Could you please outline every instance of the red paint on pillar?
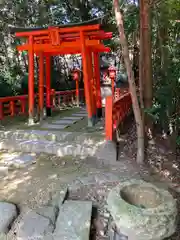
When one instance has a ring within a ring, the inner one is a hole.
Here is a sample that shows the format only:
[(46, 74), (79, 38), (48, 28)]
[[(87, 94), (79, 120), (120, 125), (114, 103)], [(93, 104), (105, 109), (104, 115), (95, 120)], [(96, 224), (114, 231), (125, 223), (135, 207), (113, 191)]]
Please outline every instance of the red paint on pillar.
[(95, 86), (94, 75), (93, 70), (92, 53), (89, 49), (88, 51), (88, 64), (89, 68), (88, 66), (89, 76), (90, 88), (89, 88), (91, 92), (91, 96), (92, 106), (93, 115), (96, 116), (96, 91)]
[(85, 43), (84, 34), (81, 30), (80, 35), (82, 50), (82, 59), (83, 71), (84, 87), (85, 94), (86, 106), (88, 114), (88, 118), (91, 119), (92, 119), (93, 115), (92, 109), (91, 96), (90, 86), (89, 82), (88, 69), (87, 52), (86, 46)]
[(51, 108), (51, 58), (50, 56), (46, 56), (46, 104), (47, 108)]
[(43, 53), (40, 53), (39, 58), (39, 112), (41, 118), (43, 114), (44, 102), (44, 60)]
[(113, 137), (113, 113), (112, 115), (113, 109), (113, 98), (112, 96), (108, 96), (106, 97), (105, 110), (105, 130), (106, 140), (108, 140), (112, 141)]
[(93, 54), (94, 60), (94, 73), (96, 81), (96, 104), (97, 108), (102, 108), (101, 92), (100, 79), (100, 68), (99, 57), (98, 53), (94, 52)]
[(77, 106), (79, 106), (79, 79), (77, 79), (76, 82), (76, 96)]
[(28, 85), (28, 92), (29, 108), (29, 117), (30, 121), (33, 121), (34, 115), (34, 96), (35, 98), (34, 93), (34, 57), (33, 40), (33, 36), (29, 36), (29, 57), (28, 55), (29, 61), (29, 68)]

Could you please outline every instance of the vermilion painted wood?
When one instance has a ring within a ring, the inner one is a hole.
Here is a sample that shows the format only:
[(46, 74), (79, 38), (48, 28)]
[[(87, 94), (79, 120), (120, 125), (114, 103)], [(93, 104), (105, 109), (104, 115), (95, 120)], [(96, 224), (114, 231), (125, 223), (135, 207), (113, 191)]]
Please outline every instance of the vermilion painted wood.
[(105, 130), (106, 140), (113, 140), (113, 133), (115, 130), (115, 129), (119, 127), (120, 123), (122, 123), (130, 111), (132, 105), (131, 96), (129, 92), (124, 93), (123, 92), (121, 96), (121, 91), (122, 90), (118, 89), (118, 94), (120, 94), (120, 96), (114, 100), (112, 96), (108, 96), (106, 99), (105, 114)]
[(46, 96), (47, 94), (46, 101), (47, 99), (46, 104), (46, 105), (49, 109), (51, 106), (51, 101), (50, 97), (51, 93), (51, 60), (50, 56), (46, 56)]
[[(76, 40), (72, 42), (63, 42), (59, 45), (52, 45), (51, 43), (39, 44), (35, 43), (33, 44), (34, 50), (35, 51), (41, 51), (46, 52), (46, 50), (56, 49), (57, 50), (65, 48), (66, 49), (79, 49), (80, 45), (80, 40)], [(88, 47), (99, 45), (99, 40), (85, 40), (85, 45)], [(18, 51), (26, 51), (30, 49), (30, 45), (28, 44), (22, 44), (24, 45), (17, 46)], [(68, 53), (67, 51), (66, 53)]]
[[(100, 28), (100, 24), (95, 24), (97, 25), (81, 26), (65, 28), (58, 28), (58, 32), (62, 34), (65, 33), (71, 33), (73, 28), (73, 32), (86, 31), (92, 31), (99, 30)], [(50, 30), (54, 28), (53, 27), (49, 27), (49, 29), (46, 29), (37, 31), (19, 32), (15, 33), (15, 36), (18, 37), (27, 37), (31, 36), (46, 35), (46, 34), (48, 35)]]
[(33, 38), (31, 35), (29, 38), (29, 52), (28, 56), (29, 60), (29, 71), (28, 84), (28, 88), (29, 104), (29, 116), (32, 120), (34, 116), (34, 53)]
[(108, 140), (112, 141), (113, 139), (113, 114), (112, 116), (113, 110), (112, 112), (113, 106), (113, 101), (112, 96), (108, 96), (106, 97), (105, 110), (105, 130), (106, 140)]
[(96, 80), (96, 104), (97, 108), (102, 108), (101, 94), (100, 83), (100, 61), (99, 56), (97, 52), (93, 52), (94, 66), (94, 76)]
[[(96, 115), (97, 99), (95, 90), (98, 86), (98, 91), (99, 91), (100, 78), (94, 75), (99, 74), (97, 67), (93, 74), (93, 68), (92, 53), (105, 52), (110, 52), (110, 48), (106, 48), (100, 41), (104, 39), (112, 38), (112, 33), (109, 32), (107, 33), (100, 29), (102, 24), (95, 24), (97, 25), (75, 26), (69, 26), (68, 28), (58, 27), (53, 26), (48, 28), (49, 29), (34, 30), (26, 32), (21, 32), (15, 33), (16, 37), (23, 37), (28, 38), (27, 43), (18, 47), (19, 51), (29, 51), (29, 114), (30, 118), (33, 117), (34, 111), (34, 101), (33, 94), (34, 89), (32, 87), (34, 84), (34, 64), (33, 60), (35, 52), (38, 56), (41, 51), (46, 58), (46, 92), (47, 98), (46, 106), (51, 108), (50, 89), (50, 56), (54, 55), (65, 54), (73, 54), (80, 53), (82, 54), (84, 79), (85, 92), (87, 109), (88, 113), (88, 117), (91, 118)], [(39, 90), (41, 84), (40, 82), (43, 75), (43, 69), (41, 65), (39, 80)], [(42, 93), (40, 90), (39, 105), (39, 109), (42, 109)], [(53, 105), (56, 105), (55, 97), (53, 97)], [(100, 95), (98, 92), (98, 96)]]
[(39, 110), (41, 114), (42, 114), (44, 106), (44, 57), (42, 52), (39, 56)]
[(88, 79), (89, 85), (89, 89), (91, 96), (91, 98), (92, 112), (95, 117), (96, 113), (96, 98), (94, 90), (95, 85), (94, 87), (93, 71), (92, 55), (92, 53), (88, 48), (86, 58), (87, 58), (88, 64), (88, 73), (89, 81)]
[[(4, 97), (0, 98), (0, 119), (1, 121), (4, 117), (9, 116), (13, 117), (19, 115), (27, 115), (28, 107), (28, 95), (19, 95), (21, 96)], [(55, 101), (54, 102), (53, 100), (51, 105), (55, 106), (55, 104), (59, 106), (63, 104), (63, 96), (66, 96), (66, 104), (67, 102), (67, 101), (72, 102), (72, 98), (73, 98), (75, 103), (76, 98), (76, 90), (70, 90), (68, 91), (61, 91), (53, 92), (52, 90), (51, 94), (52, 100), (54, 96)], [(84, 99), (84, 90), (82, 89), (79, 90), (79, 95), (81, 99)], [(39, 94), (36, 94), (35, 96), (35, 100), (36, 104), (38, 104), (38, 102)], [(46, 94), (44, 94), (44, 99), (45, 101)], [(37, 105), (35, 106), (37, 109)]]
[(93, 113), (92, 103), (91, 96), (89, 76), (88, 73), (89, 73), (89, 69), (87, 55), (88, 57), (88, 51), (85, 44), (84, 33), (85, 32), (81, 31), (80, 34), (81, 43), (82, 61), (84, 77), (84, 87), (85, 93), (86, 105), (88, 114), (88, 118), (91, 119), (92, 119)]
[[(90, 34), (90, 33), (84, 35), (87, 36), (89, 40), (103, 40), (112, 38), (112, 34), (113, 33), (109, 32), (104, 33), (106, 32), (100, 33), (101, 32), (98, 32), (94, 33)], [(61, 41), (68, 42), (76, 41), (80, 39), (80, 37), (79, 33), (77, 33), (75, 34), (61, 35), (60, 34), (58, 39), (56, 39), (54, 40), (58, 42), (57, 43), (56, 45), (60, 44)], [(34, 40), (36, 44), (51, 43), (51, 36), (50, 38), (47, 34), (47, 36), (39, 36), (34, 38)]]
[[(72, 54), (81, 54), (81, 50), (80, 48), (76, 49), (77, 48), (72, 49), (68, 49), (64, 48), (65, 49), (58, 49), (60, 50), (54, 49), (50, 49), (52, 50), (46, 49), (46, 51), (44, 51), (44, 55), (52, 55), (50, 56), (57, 55)], [(108, 47), (105, 47), (100, 44), (98, 45), (93, 47), (89, 47), (89, 49), (93, 52), (99, 53), (102, 52), (109, 52), (112, 50)], [(38, 55), (38, 52), (35, 53)]]

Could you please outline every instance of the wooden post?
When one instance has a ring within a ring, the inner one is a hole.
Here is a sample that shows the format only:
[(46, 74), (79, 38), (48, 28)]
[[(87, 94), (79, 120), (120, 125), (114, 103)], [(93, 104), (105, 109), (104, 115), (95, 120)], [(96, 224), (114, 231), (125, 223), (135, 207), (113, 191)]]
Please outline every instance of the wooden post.
[(80, 70), (78, 69), (74, 69), (72, 75), (73, 75), (73, 79), (76, 83), (76, 102), (78, 108), (80, 104), (79, 100), (80, 102), (79, 93), (79, 84), (80, 74)]
[(40, 53), (39, 58), (39, 112), (40, 122), (43, 119), (44, 115), (44, 110), (43, 112), (44, 104), (44, 58), (43, 53)]
[(91, 100), (90, 86), (88, 72), (88, 66), (87, 55), (87, 51), (85, 43), (84, 35), (83, 31), (80, 31), (80, 35), (82, 50), (82, 60), (83, 70), (84, 88), (85, 94), (86, 106), (88, 114), (88, 126), (93, 126), (93, 114)]
[(29, 50), (28, 55), (29, 63), (29, 67), (28, 84), (28, 93), (29, 107), (29, 111), (28, 109), (29, 114), (29, 118), (28, 123), (29, 125), (33, 125), (34, 123), (34, 97), (35, 99), (34, 92), (34, 57), (33, 40), (33, 36), (29, 36)]
[(106, 97), (105, 110), (105, 130), (106, 140), (108, 140), (112, 141), (113, 137), (113, 118), (112, 114), (113, 110), (113, 96), (108, 96)]
[(102, 117), (102, 102), (101, 93), (100, 78), (100, 69), (99, 56), (97, 52), (95, 52), (93, 53), (94, 63), (94, 73), (96, 81), (96, 101), (97, 113), (97, 117), (100, 118)]
[(46, 56), (46, 114), (47, 116), (51, 116), (51, 58), (50, 56)]
[(92, 53), (88, 48), (88, 53), (87, 57), (88, 61), (88, 67), (89, 65), (88, 69), (90, 86), (89, 90), (91, 95), (91, 100), (93, 115), (93, 120), (95, 124), (96, 120), (96, 95), (95, 90), (96, 92), (95, 85), (94, 77), (93, 68), (93, 62)]
[(76, 97), (77, 107), (79, 107), (79, 79), (76, 79)]

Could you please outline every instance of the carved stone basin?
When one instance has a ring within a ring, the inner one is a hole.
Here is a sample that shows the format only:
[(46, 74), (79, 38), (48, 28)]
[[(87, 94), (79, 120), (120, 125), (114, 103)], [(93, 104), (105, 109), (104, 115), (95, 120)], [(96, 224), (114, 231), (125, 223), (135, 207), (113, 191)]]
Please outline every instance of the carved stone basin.
[(116, 226), (123, 235), (128, 236), (128, 240), (161, 240), (172, 235), (176, 229), (176, 220), (177, 212), (176, 201), (169, 192), (163, 189), (160, 189), (153, 185), (149, 183), (145, 182), (141, 180), (131, 180), (129, 181), (123, 182), (111, 190), (107, 198), (108, 208), (112, 216)]

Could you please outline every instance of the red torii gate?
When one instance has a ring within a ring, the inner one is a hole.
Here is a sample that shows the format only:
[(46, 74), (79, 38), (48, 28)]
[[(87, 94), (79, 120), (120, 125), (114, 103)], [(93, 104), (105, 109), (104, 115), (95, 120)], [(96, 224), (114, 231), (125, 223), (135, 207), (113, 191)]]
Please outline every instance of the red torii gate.
[(100, 79), (99, 52), (111, 52), (110, 48), (103, 45), (101, 40), (113, 38), (111, 32), (106, 33), (103, 29), (102, 18), (101, 18), (73, 25), (72, 24), (43, 28), (32, 28), (28, 29), (18, 28), (12, 28), (13, 32), (15, 32), (15, 36), (19, 38), (26, 38), (26, 43), (17, 47), (18, 51), (28, 51), (29, 67), (28, 87), (29, 105), (29, 124), (34, 124), (34, 53), (39, 57), (39, 112), (40, 116), (43, 116), (44, 94), (44, 59), (46, 63), (46, 106), (50, 114), (51, 110), (51, 98), (50, 100), (51, 92), (51, 56), (57, 55), (72, 54), (80, 53), (82, 56), (82, 61), (84, 85), (86, 105), (88, 116), (88, 125), (90, 126), (94, 125), (97, 112), (102, 110), (101, 100)]

